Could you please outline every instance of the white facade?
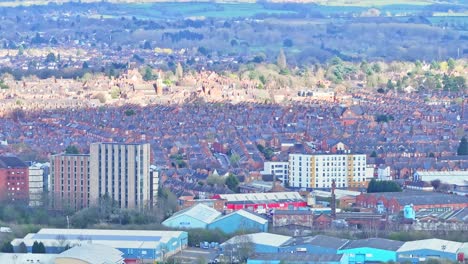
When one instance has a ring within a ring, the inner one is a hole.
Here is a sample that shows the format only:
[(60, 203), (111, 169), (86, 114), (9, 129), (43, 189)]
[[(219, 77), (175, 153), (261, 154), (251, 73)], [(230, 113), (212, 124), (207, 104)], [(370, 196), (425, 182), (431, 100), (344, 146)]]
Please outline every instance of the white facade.
[(289, 154), (289, 184), (291, 187), (306, 188), (331, 188), (332, 180), (335, 179), (337, 188), (356, 187), (363, 187), (367, 186), (366, 167), (366, 155), (362, 154), (353, 155), (351, 154), (321, 154), (317, 155), (297, 154)]
[(284, 186), (284, 183), (288, 181), (289, 169), (289, 163), (287, 162), (265, 162), (264, 165), (264, 170), (260, 173), (263, 175), (274, 175), (276, 178), (276, 180), (280, 180)]
[(29, 206), (41, 206), (43, 201), (42, 200), (44, 189), (44, 184), (43, 177), (44, 171), (42, 168), (34, 166), (30, 166), (32, 167), (29, 167)]
[(377, 169), (377, 175), (379, 180), (383, 180), (388, 181), (392, 180), (391, 173), (391, 171), (390, 166), (382, 166)]
[(442, 183), (447, 184), (455, 185), (461, 187), (468, 187), (468, 171), (417, 171), (414, 175), (414, 181), (423, 181), (430, 182), (436, 180), (440, 180)]
[(107, 194), (112, 199), (116, 201), (120, 208), (141, 208), (151, 206), (151, 187), (152, 180), (150, 176), (150, 144), (128, 144), (106, 143), (92, 143), (90, 149), (90, 192), (91, 202), (98, 202), (99, 198)]

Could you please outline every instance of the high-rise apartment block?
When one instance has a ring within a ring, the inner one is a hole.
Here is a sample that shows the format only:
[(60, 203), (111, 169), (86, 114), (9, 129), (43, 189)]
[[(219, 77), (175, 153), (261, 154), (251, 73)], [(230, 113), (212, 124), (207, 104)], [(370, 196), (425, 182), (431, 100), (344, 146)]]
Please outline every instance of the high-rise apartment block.
[(366, 155), (362, 154), (318, 154), (314, 155), (302, 154), (289, 154), (289, 184), (291, 187), (308, 188), (331, 188), (333, 178), (336, 182), (336, 188), (345, 188), (349, 187), (353, 188), (366, 187), (368, 183), (366, 176)]
[(124, 208), (141, 208), (152, 205), (150, 200), (152, 189), (150, 174), (150, 144), (129, 144), (107, 143), (92, 143), (90, 149), (90, 200), (94, 202), (98, 202), (99, 198), (107, 194), (110, 198), (116, 201), (119, 207)]
[(90, 202), (90, 183), (89, 174), (90, 170), (89, 163), (90, 155), (70, 154), (59, 154), (57, 155), (53, 155), (50, 160), (50, 176), (51, 186), (49, 191), (50, 193), (50, 203), (52, 208), (60, 210), (65, 209), (78, 210), (89, 206)]

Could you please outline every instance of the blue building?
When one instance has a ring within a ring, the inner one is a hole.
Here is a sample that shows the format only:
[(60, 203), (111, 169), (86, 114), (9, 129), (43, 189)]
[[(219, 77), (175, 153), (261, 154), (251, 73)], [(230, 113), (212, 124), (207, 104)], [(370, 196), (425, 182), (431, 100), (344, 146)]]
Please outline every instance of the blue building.
[(203, 204), (198, 204), (191, 207), (177, 212), (169, 218), (161, 223), (165, 226), (175, 228), (207, 228), (209, 224), (222, 215), (219, 211), (215, 210), (215, 209)]
[(44, 243), (46, 249), (46, 253), (60, 253), (66, 248), (80, 245), (97, 244), (108, 246), (117, 249), (123, 253), (123, 257), (127, 260), (144, 260), (155, 261), (174, 254), (187, 247), (188, 240), (188, 236), (187, 232), (179, 231), (162, 231), (140, 230), (109, 230), (87, 229), (42, 229), (37, 233), (28, 234), (24, 239), (14, 239), (11, 243), (16, 250), (22, 242), (28, 247), (28, 252), (32, 252), (32, 246), (35, 241)]
[(279, 248), (280, 252), (287, 252), (292, 253), (299, 252), (297, 253), (318, 254), (337, 254), (338, 250), (349, 242), (349, 240), (322, 235), (316, 235), (318, 236), (300, 237), (295, 237), (288, 241)]
[(189, 208), (179, 211), (162, 223), (165, 226), (175, 228), (188, 228), (219, 229), (225, 233), (230, 234), (240, 231), (249, 231), (264, 232), (268, 230), (268, 220), (256, 214), (243, 210), (239, 210), (227, 215), (223, 215), (215, 209), (203, 204), (197, 204)]
[(208, 229), (219, 229), (225, 233), (230, 234), (240, 231), (247, 231), (268, 232), (268, 220), (253, 213), (243, 210), (239, 210), (230, 214), (220, 217), (216, 219), (208, 225)]
[(349, 264), (355, 264), (369, 262), (380, 262), (397, 261), (397, 255), (396, 251), (404, 244), (404, 242), (385, 239), (379, 238), (371, 238), (369, 239), (353, 240), (338, 250), (338, 254), (347, 254), (349, 258)]
[(286, 236), (280, 235), (262, 232), (258, 233), (243, 235), (236, 236), (221, 244), (221, 248), (223, 252), (228, 252), (239, 246), (244, 243), (251, 243), (253, 247), (255, 253), (275, 253), (279, 252), (280, 246), (293, 238)]
[(259, 254), (256, 254), (252, 256), (247, 260), (247, 264), (266, 264), (264, 263), (273, 264), (285, 263), (306, 264), (312, 263), (317, 264), (348, 264), (347, 256), (343, 255), (333, 254), (332, 255), (326, 254), (320, 255), (303, 253), (299, 254), (285, 253), (263, 253)]
[(425, 261), (429, 258), (447, 259), (453, 261), (457, 261), (457, 254), (459, 250), (463, 247), (463, 243), (445, 240), (437, 239), (426, 239), (422, 240), (406, 242), (397, 250), (398, 262), (409, 261), (413, 263), (417, 263), (421, 261)]

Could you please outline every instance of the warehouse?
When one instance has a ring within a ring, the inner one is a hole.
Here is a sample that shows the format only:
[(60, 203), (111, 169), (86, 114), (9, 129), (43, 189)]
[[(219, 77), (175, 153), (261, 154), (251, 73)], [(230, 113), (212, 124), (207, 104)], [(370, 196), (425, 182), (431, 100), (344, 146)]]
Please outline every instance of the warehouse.
[(227, 200), (225, 204), (227, 210), (232, 211), (243, 209), (260, 213), (267, 213), (269, 209), (282, 210), (295, 210), (307, 207), (307, 203), (301, 195), (297, 192), (277, 192), (273, 193), (254, 193), (232, 194), (219, 194), (212, 198)]
[(293, 238), (286, 236), (280, 235), (262, 232), (263, 233), (258, 233), (243, 235), (236, 236), (230, 239), (221, 245), (221, 249), (226, 252), (227, 251), (234, 247), (239, 246), (239, 244), (246, 243), (252, 244), (253, 250), (256, 253), (275, 253), (279, 252), (279, 247), (283, 244)]
[(437, 258), (448, 259), (452, 261), (457, 261), (457, 253), (463, 245), (463, 243), (445, 240), (437, 239), (429, 239), (414, 241), (406, 242), (398, 249), (397, 253), (399, 262), (407, 261), (411, 261), (412, 263), (416, 263), (421, 261), (425, 261), (429, 258)]
[(301, 237), (296, 237), (288, 241), (280, 247), (280, 251), (283, 252), (297, 253), (320, 254), (337, 254), (338, 249), (347, 244), (350, 240), (321, 235), (315, 235), (317, 236)]
[(175, 214), (161, 223), (165, 226), (175, 228), (201, 228), (205, 229), (211, 222), (221, 216), (221, 213), (213, 208), (203, 204), (197, 204), (193, 206), (175, 213)]
[(268, 220), (254, 213), (243, 210), (239, 210), (227, 215), (223, 215), (216, 210), (203, 204), (196, 204), (196, 205), (178, 212), (171, 217), (165, 220), (162, 224), (165, 226), (175, 228), (188, 228), (219, 229), (225, 233), (230, 234), (240, 231), (264, 232), (268, 230)]
[(27, 263), (54, 264), (66, 264), (70, 263), (91, 264), (124, 264), (123, 252), (108, 246), (93, 244), (86, 244), (88, 245), (76, 246), (59, 254), (42, 254), (20, 253), (4, 253), (0, 254), (0, 263), (14, 263), (18, 264)]
[(29, 252), (31, 252), (33, 243), (36, 241), (41, 242), (45, 245), (47, 253), (60, 253), (67, 247), (80, 245), (93, 244), (98, 244), (108, 246), (117, 249), (123, 253), (123, 258), (128, 262), (134, 260), (148, 260), (152, 261), (161, 259), (174, 254), (186, 247), (188, 242), (188, 236), (186, 232), (180, 231), (161, 231), (139, 230), (108, 230), (86, 229), (42, 229), (37, 233), (31, 233), (22, 239), (14, 239), (11, 243), (17, 251), (20, 243), (24, 242)]
[(216, 219), (208, 225), (208, 229), (218, 229), (228, 234), (237, 233), (235, 232), (241, 231), (268, 232), (268, 220), (253, 213), (243, 210), (239, 210), (229, 214)]
[(391, 261), (395, 262), (397, 258), (397, 250), (405, 243), (403, 242), (397, 241), (380, 238), (370, 238), (368, 239), (354, 240), (344, 246), (338, 250), (338, 254), (348, 254), (349, 258), (349, 263), (380, 262), (386, 262)]
[(247, 260), (247, 264), (262, 264), (266, 263), (271, 264), (290, 263), (301, 264), (307, 264), (311, 263), (318, 264), (348, 264), (348, 259), (346, 255), (326, 255), (308, 254), (304, 253), (300, 254), (282, 253), (260, 253), (252, 256)]

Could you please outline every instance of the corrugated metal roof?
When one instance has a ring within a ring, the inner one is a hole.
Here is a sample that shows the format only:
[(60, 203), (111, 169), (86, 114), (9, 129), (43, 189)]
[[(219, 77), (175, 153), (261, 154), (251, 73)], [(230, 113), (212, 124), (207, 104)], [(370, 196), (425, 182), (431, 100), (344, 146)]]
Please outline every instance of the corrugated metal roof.
[(98, 264), (118, 264), (123, 263), (123, 253), (115, 248), (103, 245), (95, 244), (91, 245), (87, 244), (89, 245), (76, 246), (58, 255), (56, 259), (71, 258), (85, 261), (89, 263)]
[(223, 199), (227, 200), (228, 202), (241, 201), (264, 201), (287, 200), (304, 200), (301, 195), (297, 192), (275, 192), (271, 193), (254, 193), (232, 194), (222, 194), (219, 196)]
[(260, 245), (265, 245), (269, 246), (278, 247), (290, 240), (291, 238), (290, 236), (286, 236), (269, 233), (263, 232), (259, 233), (256, 233), (244, 235), (237, 236), (230, 239), (221, 245), (242, 243), (244, 241), (252, 242), (252, 243)]
[(457, 253), (457, 252), (463, 245), (463, 243), (445, 240), (433, 238), (434, 239), (429, 239), (413, 241), (406, 242), (396, 251), (399, 252), (403, 252), (417, 250), (428, 249), (437, 251), (441, 251), (451, 253)]
[(172, 216), (163, 222), (169, 221), (179, 216), (184, 214), (193, 218), (201, 221), (207, 224), (211, 223), (213, 221), (220, 216), (221, 216), (221, 213), (213, 208), (203, 204), (200, 203), (188, 208), (180, 211), (176, 213)]
[(0, 256), (0, 263), (34, 263), (49, 264), (53, 264), (55, 259), (57, 255), (55, 254), (33, 254), (27, 253), (29, 254), (13, 253), (1, 253)]

